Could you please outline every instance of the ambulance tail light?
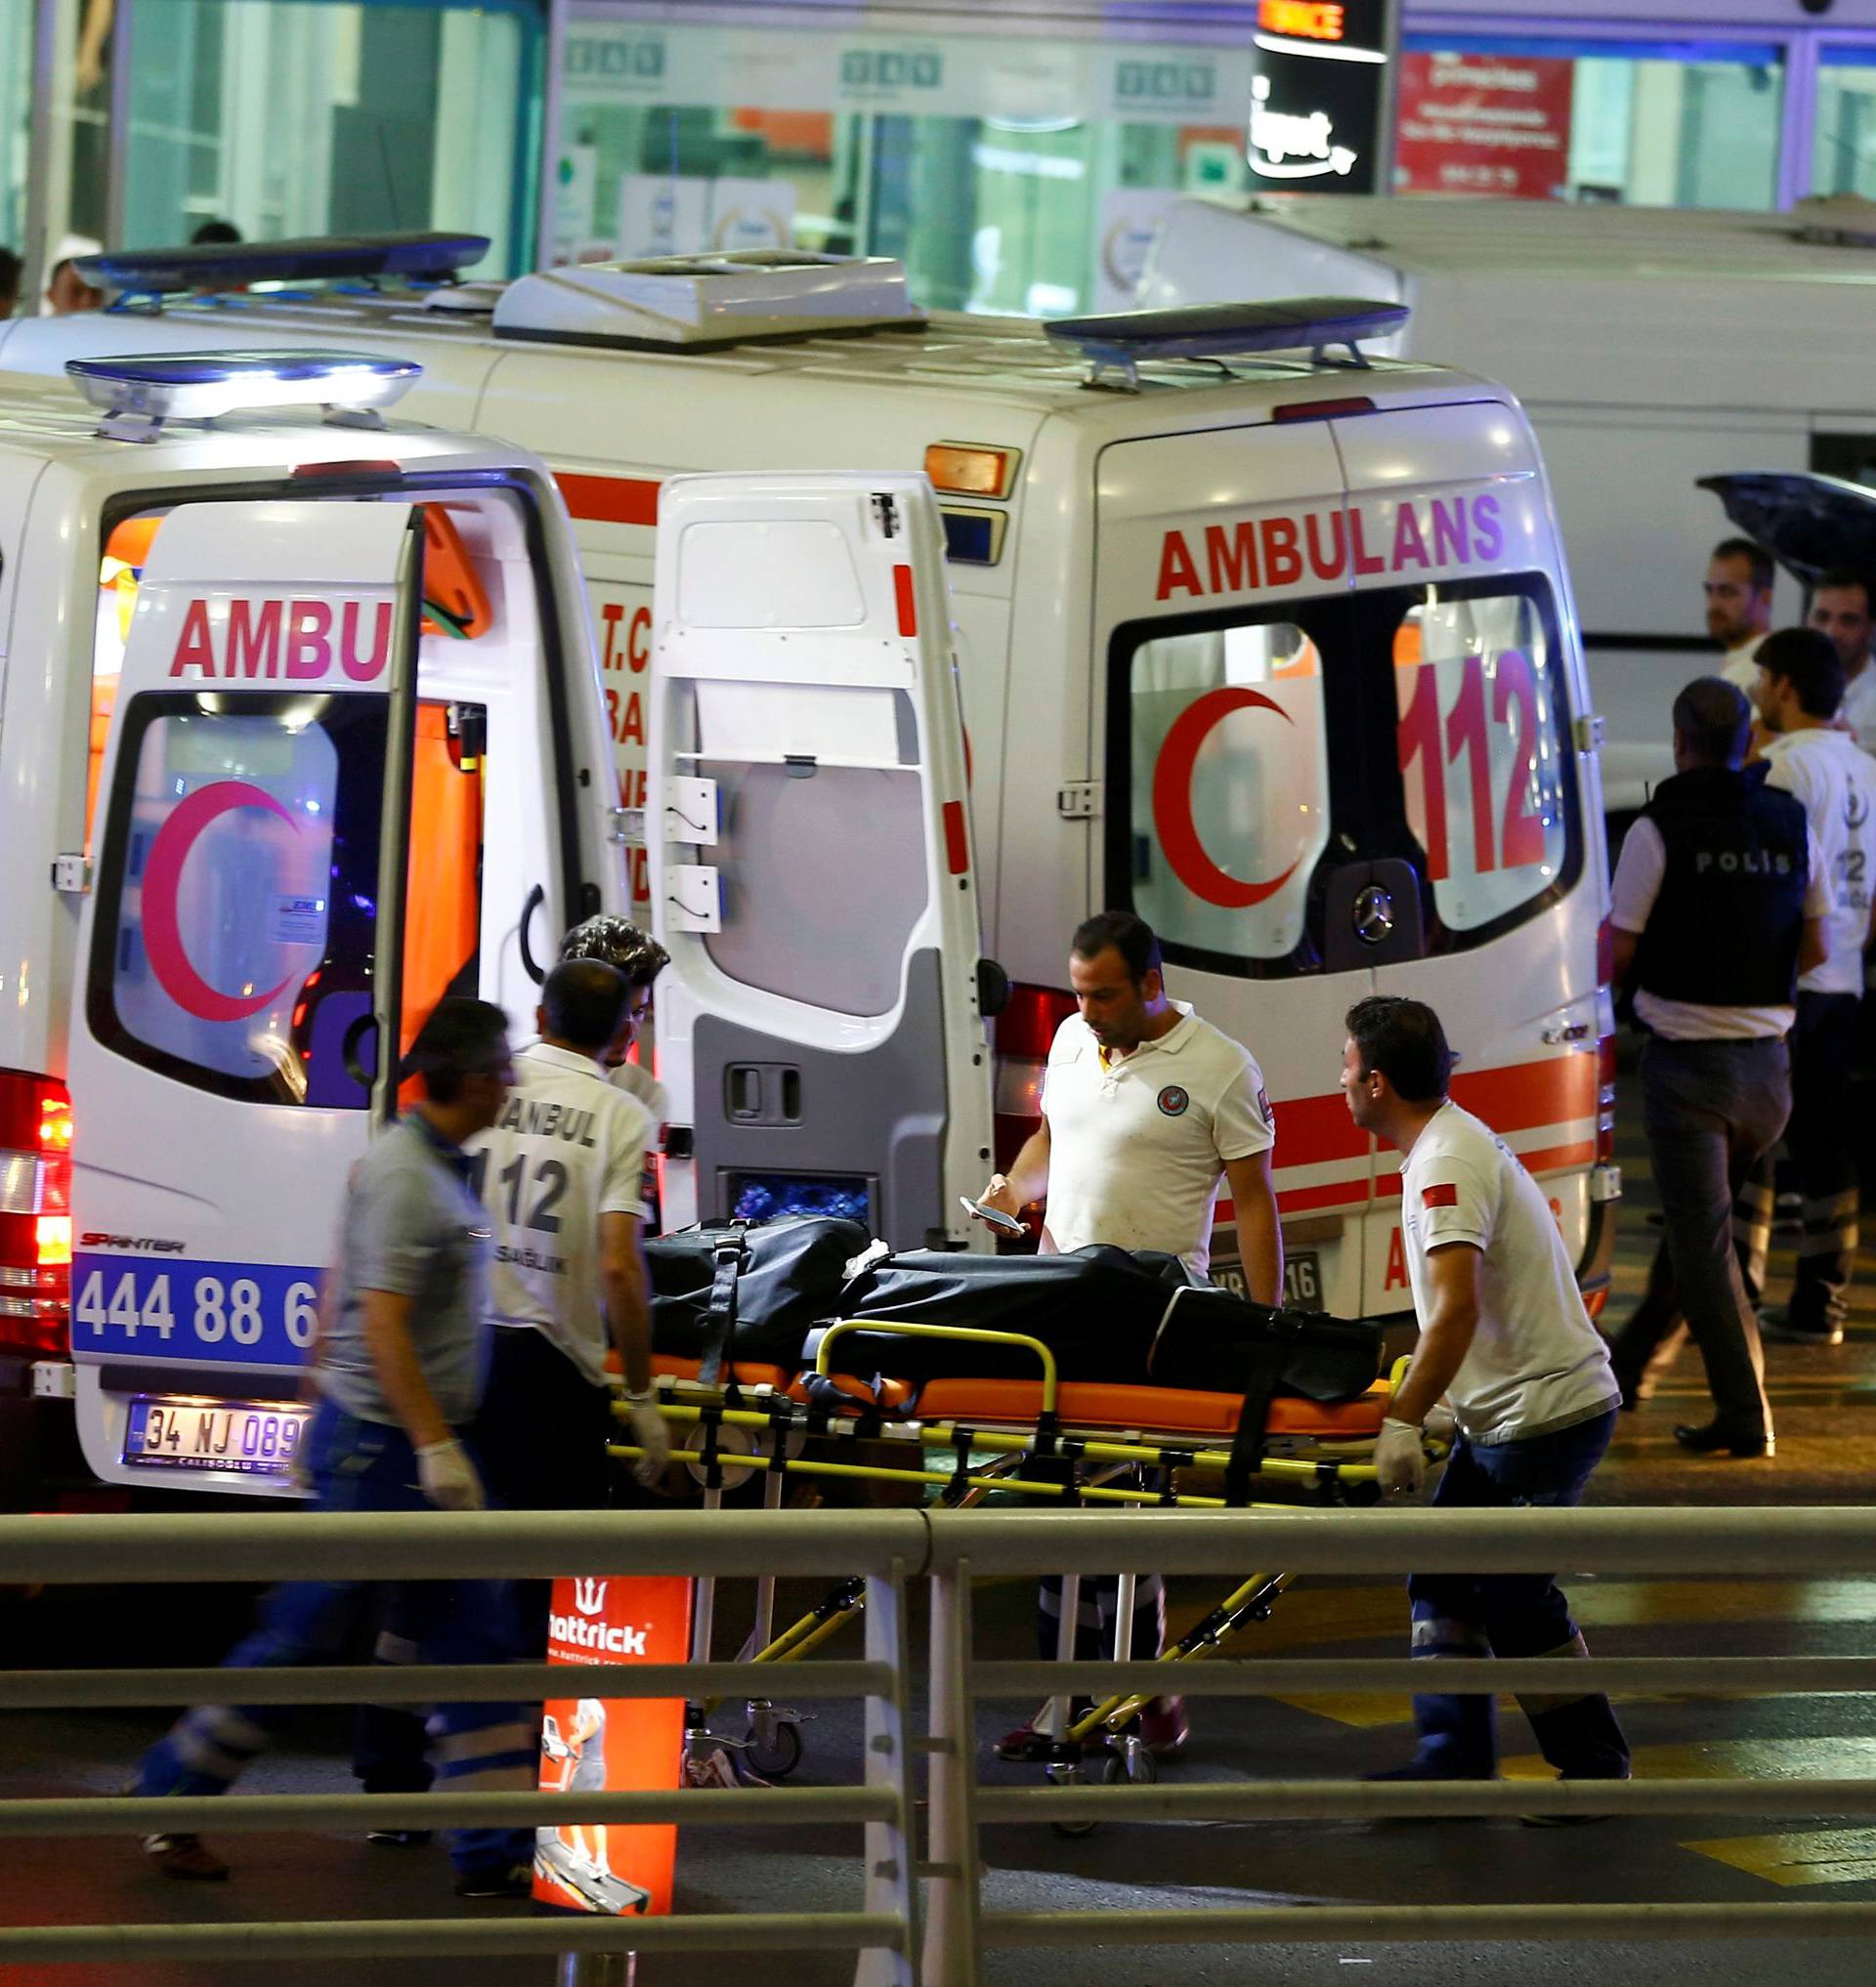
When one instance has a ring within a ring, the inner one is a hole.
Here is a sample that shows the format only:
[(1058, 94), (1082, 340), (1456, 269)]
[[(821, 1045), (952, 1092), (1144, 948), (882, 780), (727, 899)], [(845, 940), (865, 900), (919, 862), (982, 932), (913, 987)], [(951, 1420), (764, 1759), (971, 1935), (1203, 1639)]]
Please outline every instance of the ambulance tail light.
[(36, 1355), (64, 1353), (67, 1345), (72, 1231), (70, 1198), (72, 1120), (68, 1094), (63, 1084), (47, 1078), (0, 1071), (0, 1350)]
[(935, 490), (942, 493), (1000, 499), (1009, 496), (1020, 452), (1012, 448), (967, 444), (932, 444), (925, 449), (924, 469)]
[(1005, 1170), (1040, 1122), (1043, 1080), (1051, 1042), (1062, 1021), (1078, 1010), (1075, 997), (1066, 991), (1016, 982), (995, 1023), (994, 1098), (996, 1165)]

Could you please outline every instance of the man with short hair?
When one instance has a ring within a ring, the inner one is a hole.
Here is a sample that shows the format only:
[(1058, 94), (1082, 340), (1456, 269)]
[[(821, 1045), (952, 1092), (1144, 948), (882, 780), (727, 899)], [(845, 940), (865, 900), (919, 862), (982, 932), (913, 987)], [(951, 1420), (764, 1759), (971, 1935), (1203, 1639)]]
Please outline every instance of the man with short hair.
[[(426, 1093), (354, 1166), (344, 1200), (338, 1258), (329, 1273), (315, 1374), (321, 1401), (303, 1436), (317, 1509), (331, 1511), (474, 1510), (486, 1503), (482, 1473), (464, 1437), (483, 1388), (489, 1232), (462, 1144), (495, 1121), (513, 1075), (503, 1011), (480, 1000), (447, 996), (422, 1027), (407, 1062)], [(142, 1796), (224, 1794), (293, 1713), (291, 1706), (216, 1706), (192, 1710), (146, 1755), (133, 1789)], [(497, 1663), (513, 1655), (511, 1598), (504, 1583), (439, 1581), (396, 1584), (390, 1621), (425, 1663)], [(431, 1720), (443, 1787), (456, 1793), (528, 1792), (534, 1786), (536, 1744), (532, 1716), (515, 1704), (441, 1705)], [(260, 1628), (225, 1659), (230, 1669), (294, 1667), (342, 1661), (363, 1581), (288, 1582), (266, 1598)], [(452, 1830), (457, 1895), (478, 1899), (526, 1898), (532, 1888), (532, 1829)], [(191, 1833), (147, 1837), (144, 1848), (165, 1875), (200, 1881), (227, 1878), (229, 1868)]]
[(1755, 701), (1769, 740), (1764, 749), (1769, 786), (1796, 796), (1804, 808), (1830, 901), (1823, 924), (1826, 956), (1799, 978), (1790, 1038), (1792, 1101), (1786, 1140), (1803, 1205), (1796, 1275), (1788, 1310), (1760, 1319), (1765, 1336), (1798, 1343), (1840, 1344), (1859, 1237), (1855, 1117), (1851, 1087), (1876, 873), (1876, 764), (1835, 721), (1844, 698), (1841, 648), (1812, 626), (1776, 630), (1761, 648)]
[[(1207, 1281), (1215, 1204), (1221, 1178), (1230, 1190), (1247, 1290), (1253, 1301), (1275, 1305), (1283, 1291), (1282, 1242), (1270, 1170), (1276, 1130), (1258, 1067), (1247, 1049), (1166, 994), (1159, 942), (1147, 923), (1129, 911), (1105, 911), (1084, 921), (1072, 939), (1068, 972), (1079, 1009), (1057, 1031), (1045, 1067), (1041, 1122), (1005, 1174), (993, 1174), (982, 1203), (1016, 1217), (1025, 1205), (1047, 1199), (1043, 1247), (1069, 1251), (1096, 1243), (1177, 1255), (1195, 1282)], [(1087, 1661), (1111, 1655), (1115, 1582), (1084, 1582), (1076, 1653)], [(1138, 1583), (1130, 1647), (1136, 1659), (1157, 1655), (1163, 1630), (1164, 1584), (1152, 1573)], [(1186, 1736), (1179, 1701), (1160, 1700), (1141, 1723), (1154, 1750), (1175, 1752)], [(1040, 1636), (1045, 1656), (1055, 1653), (1059, 1584), (1044, 1582)], [(1034, 1742), (1026, 1729), (1007, 1735), (1002, 1749), (1015, 1757)]]
[[(1619, 1398), (1603, 1341), (1589, 1317), (1546, 1195), (1502, 1139), (1447, 1095), (1453, 1058), (1437, 1014), (1422, 1001), (1372, 995), (1348, 1011), (1341, 1084), (1354, 1123), (1401, 1153), (1402, 1229), (1420, 1341), (1394, 1396), (1375, 1455), (1380, 1483), (1391, 1495), (1418, 1493), (1425, 1481), (1424, 1429), (1453, 1443), (1433, 1502), (1439, 1507), (1495, 1508), (1575, 1505), (1608, 1445)], [(1410, 1577), (1415, 1659), (1586, 1657), (1587, 1650), (1552, 1573)], [(1629, 1749), (1603, 1694), (1563, 1692), (1519, 1699), (1545, 1758), (1565, 1778), (1623, 1779), (1629, 1774)], [(1493, 1698), (1446, 1691), (1415, 1695), (1419, 1744), (1415, 1761), (1382, 1779), (1495, 1778), (1498, 1760)]]
[(1835, 721), (1850, 732), (1863, 751), (1876, 754), (1876, 668), (1871, 668), (1871, 647), (1876, 625), (1872, 618), (1869, 581), (1853, 570), (1837, 568), (1822, 574), (1812, 591), (1806, 625), (1827, 636), (1837, 653), (1845, 680), (1844, 698)]
[[(1665, 1225), (1642, 1300), (1611, 1347), (1625, 1407), (1645, 1397), (1690, 1329), (1699, 1346), (1716, 1410), (1711, 1421), (1675, 1427), (1676, 1440), (1698, 1454), (1771, 1457), (1773, 1437), (1759, 1333), (1747, 1288), (1763, 1278), (1771, 1194), (1756, 1177), (1790, 1114), (1788, 1034), (1794, 1021), (1797, 976), (1825, 957), (1821, 922), (1830, 901), (1801, 803), (1769, 785), (1767, 764), (1744, 765), (1750, 706), (1733, 685), (1706, 676), (1683, 690), (1673, 708), (1675, 776), (1660, 785), (1625, 839), (1612, 886), (1613, 975), (1616, 986), (1634, 978), (1636, 1021), (1648, 1033), (1641, 1060), (1644, 1124)], [(1735, 1254), (1735, 1207), (1743, 1232)]]
[(1753, 685), (1756, 650), (1770, 628), (1775, 572), (1771, 556), (1748, 538), (1731, 536), (1714, 547), (1704, 582), (1706, 631), (1726, 652), (1719, 674), (1748, 695)]
[[(516, 1082), (496, 1122), (473, 1149), (483, 1199), (494, 1227), (490, 1380), (476, 1435), (502, 1501), (523, 1509), (602, 1508), (608, 1503), (612, 1419), (608, 1354), (617, 1350), (623, 1372), (633, 1440), (646, 1454), (634, 1472), (648, 1485), (660, 1477), (670, 1444), (653, 1392), (647, 1277), (640, 1245), (641, 1187), (650, 1122), (642, 1107), (607, 1079), (606, 1065), (629, 1028), (630, 986), (612, 966), (586, 959), (560, 962), (546, 976), (536, 1016), (541, 1038), (515, 1057)], [(543, 1628), (546, 1596), (536, 1593)]]

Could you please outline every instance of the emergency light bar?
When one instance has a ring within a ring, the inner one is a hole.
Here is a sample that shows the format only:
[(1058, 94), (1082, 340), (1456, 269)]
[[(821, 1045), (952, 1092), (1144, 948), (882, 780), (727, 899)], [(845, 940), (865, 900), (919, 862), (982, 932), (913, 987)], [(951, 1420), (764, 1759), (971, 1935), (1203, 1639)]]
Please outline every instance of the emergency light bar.
[[(1137, 388), (1137, 366), (1142, 362), (1192, 359), (1215, 360), (1305, 349), (1315, 364), (1368, 365), (1357, 341), (1398, 333), (1411, 315), (1406, 305), (1366, 298), (1306, 297), (1262, 303), (1216, 304), (1051, 320), (1044, 327), (1050, 338), (1075, 348), (1090, 361), (1089, 385), (1097, 384), (1105, 371), (1118, 370), (1129, 387)], [(1345, 360), (1333, 360), (1327, 355), (1338, 346), (1347, 353)]]
[(75, 271), (91, 285), (142, 298), (264, 282), (311, 281), (395, 276), (413, 282), (448, 280), (489, 253), (490, 237), (447, 232), (407, 233), (314, 237), (248, 243), (217, 243), (144, 250), (107, 250), (74, 259)]
[(892, 327), (917, 329), (925, 321), (910, 298), (905, 266), (894, 258), (832, 255), (797, 250), (761, 249), (569, 266), (518, 278), (504, 289), (494, 307), (492, 327), (497, 337), (586, 344), (629, 349), (708, 351), (759, 340)]
[(106, 413), (99, 433), (115, 439), (149, 440), (167, 419), (209, 421), (233, 411), (320, 406), (350, 416), (391, 405), (421, 376), (422, 365), (410, 360), (350, 353), (274, 351), (87, 358), (67, 360), (65, 367), (90, 404)]

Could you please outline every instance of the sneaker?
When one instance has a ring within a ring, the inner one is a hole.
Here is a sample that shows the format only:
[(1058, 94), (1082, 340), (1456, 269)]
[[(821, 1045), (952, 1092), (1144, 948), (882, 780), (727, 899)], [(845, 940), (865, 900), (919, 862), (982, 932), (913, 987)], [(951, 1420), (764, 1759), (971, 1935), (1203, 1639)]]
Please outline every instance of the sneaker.
[(230, 1866), (206, 1847), (198, 1836), (191, 1834), (155, 1834), (144, 1838), (142, 1844), (145, 1853), (164, 1876), (183, 1881), (225, 1881), (231, 1876)]
[(426, 1829), (374, 1828), (366, 1831), (364, 1839), (370, 1844), (406, 1848), (427, 1846), (434, 1840), (434, 1831)]
[(1788, 1310), (1768, 1310), (1758, 1320), (1761, 1337), (1776, 1343), (1827, 1346), (1842, 1345), (1845, 1334), (1842, 1326), (1826, 1324), (1815, 1328), (1809, 1328), (1794, 1323)]
[[(1597, 1812), (1559, 1811), (1521, 1815), (1519, 1819), (1524, 1827), (1536, 1829), (1553, 1829), (1578, 1827), (1604, 1822), (1612, 1818), (1609, 1814)], [(1631, 1776), (1624, 1774), (1603, 1777), (1625, 1781)], [(1597, 1776), (1579, 1776), (1592, 1778)]]
[(531, 1867), (523, 1864), (499, 1864), (459, 1875), (454, 1882), (454, 1894), (459, 1898), (472, 1901), (525, 1901), (533, 1896), (533, 1877)]
[(1154, 1698), (1140, 1712), (1140, 1735), (1148, 1750), (1157, 1759), (1177, 1758), (1184, 1751), (1190, 1738), (1190, 1728), (1183, 1697), (1171, 1696)]

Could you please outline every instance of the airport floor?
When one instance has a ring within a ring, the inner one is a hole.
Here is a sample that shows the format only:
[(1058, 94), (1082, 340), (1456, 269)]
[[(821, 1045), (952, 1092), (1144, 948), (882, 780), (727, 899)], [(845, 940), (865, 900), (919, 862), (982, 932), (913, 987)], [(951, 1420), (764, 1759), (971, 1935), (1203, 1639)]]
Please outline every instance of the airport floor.
[[(985, 1902), (993, 1908), (1104, 1911), (1257, 1904), (1876, 1900), (1876, 1826), (1638, 1817), (1578, 1830), (1528, 1830), (1513, 1821), (1383, 1825), (1280, 1823), (1106, 1828), (1078, 1840), (1039, 1828), (984, 1830)], [(1805, 1980), (1807, 1987), (1866, 1987), (1871, 1970), (1866, 1940), (1795, 1938), (1584, 1945), (1568, 1942), (1205, 1946), (991, 1952), (985, 1969), (992, 1987), (1204, 1987), (1225, 1982), (1280, 1987), (1386, 1979), (1389, 1987), (1549, 1987), (1591, 1977), (1605, 1987)], [(0, 1923), (115, 1923), (493, 1914), (527, 1908), (457, 1905), (441, 1849), (392, 1850), (333, 1835), (222, 1839), (237, 1871), (227, 1885), (181, 1885), (152, 1875), (132, 1843), (109, 1840), (9, 1842), (0, 1886)], [(1876, 1250), (1866, 1250), (1853, 1330), (1842, 1348), (1769, 1349), (1780, 1449), (1772, 1464), (1689, 1459), (1671, 1441), (1673, 1421), (1699, 1417), (1703, 1389), (1690, 1352), (1662, 1395), (1624, 1421), (1592, 1494), (1601, 1503), (1867, 1503), (1876, 1485)], [(1608, 1654), (1864, 1654), (1876, 1629), (1876, 1576), (1769, 1583), (1569, 1581), (1578, 1616), (1595, 1649)], [(1876, 1776), (1876, 1699), (1642, 1699), (1619, 1704), (1642, 1775)], [(1163, 1773), (1208, 1779), (1355, 1776), (1401, 1760), (1412, 1743), (1405, 1699), (1200, 1702), (1187, 1757)], [(858, 1831), (742, 1828), (694, 1832), (679, 1842), (679, 1910), (799, 1911), (858, 1903)], [(240, 1622), (242, 1596), (180, 1589), (67, 1598), (23, 1628), (2, 1661), (117, 1662), (146, 1647), (155, 1617), (180, 1660), (214, 1659), (207, 1644)], [(153, 1713), (0, 1714), (0, 1794), (109, 1793), (161, 1722)], [(1246, 1646), (1293, 1655), (1392, 1655), (1404, 1647), (1406, 1605), (1396, 1583), (1317, 1579), (1293, 1588)], [(267, 1964), (266, 1987), (548, 1987), (552, 1960)], [(9, 1987), (221, 1987), (263, 1978), (261, 1966), (150, 1965), (130, 1957), (123, 1965), (3, 1969)], [(347, 1788), (345, 1724), (321, 1715), (248, 1778), (251, 1790)], [(851, 1782), (860, 1769), (858, 1708), (831, 1705), (809, 1725), (797, 1785)], [(1634, 1299), (1654, 1237), (1642, 1153), (1631, 1148), (1615, 1317)], [(987, 1655), (1031, 1653), (1031, 1592), (1009, 1582), (979, 1591), (979, 1646)], [(637, 1987), (713, 1987), (751, 1962), (704, 1955), (642, 1961)], [(831, 1956), (779, 1956), (763, 1965), (794, 1987), (834, 1987), (851, 1978), (851, 1962)], [(979, 1732), (986, 1781), (1025, 1777), (989, 1757), (990, 1743), (1029, 1706), (985, 1706)], [(1519, 1716), (1503, 1718), (1508, 1774), (1542, 1773)], [(1171, 1596), (1175, 1628), (1216, 1597), (1183, 1581)], [(721, 1647), (740, 1632), (734, 1597), (726, 1595)]]

